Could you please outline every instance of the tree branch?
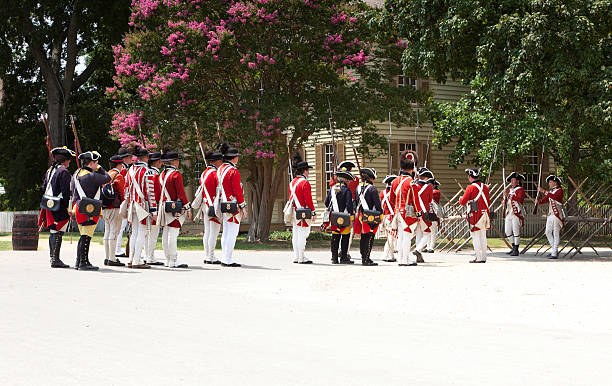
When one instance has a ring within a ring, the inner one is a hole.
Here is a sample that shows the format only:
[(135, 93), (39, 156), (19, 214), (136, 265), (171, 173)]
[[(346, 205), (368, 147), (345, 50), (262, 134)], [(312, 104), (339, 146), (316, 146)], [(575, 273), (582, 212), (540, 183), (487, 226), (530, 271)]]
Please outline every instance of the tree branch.
[(96, 54), (84, 71), (80, 74), (74, 78), (70, 91), (77, 90), (89, 79), (95, 70), (96, 70), (100, 63), (100, 58), (98, 54)]
[(67, 93), (71, 93), (72, 87), (78, 52), (77, 45), (78, 19), (78, 9), (75, 0), (68, 30), (67, 40), (66, 63), (63, 86)]

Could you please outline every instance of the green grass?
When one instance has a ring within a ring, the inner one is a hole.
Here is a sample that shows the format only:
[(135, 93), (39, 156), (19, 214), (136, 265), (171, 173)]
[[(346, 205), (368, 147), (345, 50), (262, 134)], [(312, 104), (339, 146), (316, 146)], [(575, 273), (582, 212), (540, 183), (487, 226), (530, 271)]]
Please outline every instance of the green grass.
[(10, 241), (0, 241), (0, 251), (7, 251), (12, 250), (12, 242)]

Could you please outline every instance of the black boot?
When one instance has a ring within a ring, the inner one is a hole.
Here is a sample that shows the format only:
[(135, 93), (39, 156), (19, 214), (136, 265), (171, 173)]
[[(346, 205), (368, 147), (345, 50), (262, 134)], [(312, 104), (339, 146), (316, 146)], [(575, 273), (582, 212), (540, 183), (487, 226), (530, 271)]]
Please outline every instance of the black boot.
[(510, 254), (510, 256), (519, 256), (519, 245), (517, 244), (513, 244), (513, 248)]
[[(371, 251), (373, 246), (374, 238), (374, 233), (368, 233), (364, 235), (362, 233), (362, 242), (364, 241), (363, 238), (365, 235), (365, 241), (364, 250), (362, 253), (362, 265), (369, 266), (377, 266), (378, 264), (372, 261), (370, 258)], [(361, 247), (361, 242), (360, 245)]]
[(59, 257), (60, 253), (63, 235), (63, 232), (50, 233), (49, 244), (50, 248), (51, 266), (53, 268), (69, 268), (69, 266), (63, 263)]
[(350, 234), (345, 234), (341, 235), (341, 244), (340, 263), (343, 264), (354, 264), (354, 263), (350, 258), (348, 255), (348, 251), (350, 240)]
[(77, 246), (77, 254), (76, 258), (75, 267), (74, 267), (77, 271), (79, 268), (82, 260), (83, 250), (83, 244), (84, 236), (81, 236), (79, 239)]
[(80, 244), (81, 246), (81, 258), (78, 270), (98, 270), (98, 267), (94, 266), (90, 263), (88, 258), (89, 248), (91, 240), (91, 237), (82, 234), (81, 238), (84, 241)]
[(339, 264), (338, 256), (338, 252), (340, 245), (341, 235), (337, 234), (332, 234), (331, 242), (332, 264)]
[[(510, 251), (506, 252), (507, 255), (511, 255), (513, 253), (514, 249), (514, 245), (513, 243), (511, 248)], [(508, 236), (507, 237), (507, 238), (512, 239), (512, 237)]]

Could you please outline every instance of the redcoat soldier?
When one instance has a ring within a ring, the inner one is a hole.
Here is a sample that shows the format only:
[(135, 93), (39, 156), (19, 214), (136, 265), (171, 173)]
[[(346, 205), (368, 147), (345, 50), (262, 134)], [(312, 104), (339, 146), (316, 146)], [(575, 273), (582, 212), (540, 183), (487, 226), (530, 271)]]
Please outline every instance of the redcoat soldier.
[[(101, 187), (105, 184), (109, 182), (111, 178), (102, 166), (99, 165), (100, 154), (95, 151), (89, 151), (78, 155), (82, 167), (75, 172), (72, 181), (72, 193), (74, 205), (73, 209), (81, 236), (77, 246), (77, 258), (75, 266), (76, 270), (96, 270), (99, 268), (92, 265), (88, 258), (90, 243), (100, 217), (101, 205)], [(96, 207), (95, 201), (100, 202), (99, 207)], [(87, 199), (95, 199), (87, 203)]]
[(438, 219), (431, 222), (430, 228), (429, 238), (427, 248), (424, 252), (430, 253), (434, 253), (435, 246), (437, 242), (437, 238), (439, 226), (441, 220), (438, 216), (440, 211), (435, 208), (440, 208), (441, 192), (439, 189), (440, 183), (434, 179), (430, 179), (430, 184), (431, 182), (433, 188), (432, 193), (432, 201), (430, 205), (430, 213), (435, 214)]
[(239, 232), (241, 220), (247, 216), (246, 207), (242, 186), (240, 173), (237, 167), (240, 155), (238, 149), (231, 147), (224, 142), (220, 147), (224, 162), (219, 168), (217, 173), (220, 187), (220, 203), (235, 203), (237, 207), (236, 212), (232, 213), (226, 212), (221, 214), (223, 218), (223, 231), (221, 241), (223, 257), (222, 261), (222, 265), (228, 267), (240, 267), (241, 265), (233, 261), (232, 257), (237, 237)]
[(550, 175), (545, 179), (549, 186), (548, 192), (541, 187), (538, 187), (539, 192), (543, 194), (543, 196), (539, 201), (540, 204), (548, 203), (549, 207), (546, 225), (546, 235), (551, 247), (550, 259), (558, 259), (558, 249), (560, 241), (560, 236), (561, 230), (565, 225), (565, 212), (563, 206), (564, 192), (561, 186), (562, 182), (561, 178), (555, 175)]
[[(324, 205), (332, 212), (336, 212), (348, 214), (353, 221), (354, 215), (353, 204), (353, 195), (348, 186), (349, 181), (354, 181), (355, 177), (348, 171), (337, 170), (335, 177), (336, 184), (328, 191)], [(331, 241), (332, 264), (354, 264), (348, 255), (349, 246), (351, 234), (351, 221), (349, 221), (346, 226), (331, 225), (332, 238)]]
[(105, 256), (104, 265), (111, 266), (125, 266), (125, 264), (120, 262), (115, 253), (116, 247), (116, 239), (121, 227), (122, 219), (119, 209), (125, 195), (125, 180), (123, 175), (124, 165), (121, 156), (115, 155), (110, 158), (110, 169), (108, 173), (111, 178), (111, 182), (108, 182), (117, 198), (109, 201), (107, 205), (103, 207), (104, 231), (104, 238)]
[[(292, 241), (294, 254), (295, 258), (294, 263), (305, 264), (310, 264), (313, 262), (305, 257), (305, 250), (307, 241), (311, 228), (311, 221), (316, 221), (316, 216), (315, 209), (311, 193), (311, 186), (308, 180), (309, 170), (313, 167), (304, 161), (296, 163), (294, 168), (296, 175), (289, 185), (290, 196), (288, 200), (292, 201), (294, 214), (292, 217)], [(311, 211), (312, 220), (306, 219), (298, 219), (296, 214), (298, 209), (306, 209)]]
[(376, 170), (369, 168), (361, 168), (361, 174), (363, 178), (363, 183), (357, 188), (354, 206), (357, 207), (354, 228), (354, 234), (361, 234), (360, 245), (360, 250), (362, 261), (362, 265), (369, 266), (374, 266), (379, 265), (372, 261), (370, 257), (374, 241), (374, 237), (383, 215), (383, 211), (379, 194), (376, 188), (373, 184), (376, 178)]
[(525, 179), (525, 177), (517, 172), (512, 172), (505, 181), (511, 184), (504, 193), (503, 201), (505, 206), (505, 234), (512, 245), (512, 250), (506, 254), (513, 256), (518, 256), (519, 254), (520, 237), (521, 229), (524, 225), (524, 210), (523, 203), (526, 196), (525, 191), (519, 182)]
[(133, 151), (138, 160), (130, 168), (127, 174), (126, 187), (126, 200), (128, 200), (128, 221), (131, 225), (132, 229), (129, 252), (130, 257), (128, 267), (135, 269), (148, 269), (150, 266), (141, 262), (141, 256), (146, 240), (147, 227), (150, 226), (150, 217), (157, 218), (157, 202), (154, 196), (149, 195), (149, 180), (147, 177), (149, 153), (146, 149), (138, 147)]
[(490, 214), (489, 209), (490, 203), (489, 190), (488, 186), (479, 180), (480, 169), (466, 169), (465, 172), (467, 173), (470, 184), (466, 189), (463, 196), (459, 201), (461, 205), (467, 207), (469, 226), (475, 252), (475, 259), (470, 261), (470, 263), (486, 263), (487, 245), (486, 233), (490, 226)]
[(397, 249), (397, 231), (392, 228), (392, 222), (395, 212), (395, 201), (391, 199), (392, 185), (393, 181), (398, 177), (395, 175), (389, 175), (382, 181), (386, 186), (386, 188), (380, 192), (380, 197), (383, 214), (383, 221), (382, 225), (386, 238), (386, 242), (384, 248), (384, 256), (383, 261), (388, 262), (396, 262), (394, 255)]
[[(133, 156), (131, 152), (125, 147), (121, 147), (118, 152), (118, 156), (122, 158), (123, 168), (121, 171), (121, 174), (126, 182), (127, 178), (127, 173), (133, 162)], [(129, 251), (122, 250), (122, 242), (123, 234), (128, 223), (127, 218), (123, 218), (121, 222), (121, 226), (119, 232), (117, 236), (115, 256), (118, 257), (128, 257)]]
[[(341, 161), (337, 168), (338, 171), (344, 171), (352, 173), (352, 169), (356, 167), (355, 163), (351, 161)], [(354, 180), (348, 181), (347, 186), (350, 190), (352, 194), (354, 200), (356, 190), (359, 185), (360, 181), (357, 176), (353, 175)], [(329, 183), (330, 188), (334, 186), (337, 182), (336, 177), (332, 176)]]
[[(160, 169), (162, 165), (161, 156), (161, 152), (154, 152), (149, 155), (149, 167), (145, 175), (147, 196), (151, 198), (151, 200), (157, 203), (161, 200)], [(160, 225), (156, 218), (152, 215), (149, 221), (150, 223), (147, 227), (145, 241), (145, 261), (147, 265), (164, 265), (164, 263), (155, 259), (155, 251), (160, 230)], [(157, 212), (159, 217), (160, 206), (157, 204)]]
[(46, 225), (50, 232), (49, 240), (50, 262), (52, 268), (68, 268), (69, 266), (61, 261), (60, 256), (63, 235), (67, 229), (70, 218), (68, 209), (71, 195), (70, 183), (71, 179), (71, 175), (68, 169), (71, 159), (76, 155), (73, 151), (65, 147), (59, 147), (52, 150), (53, 164), (46, 172), (43, 188), (46, 196), (59, 198), (59, 207), (55, 210), (41, 209), (38, 225), (41, 226)]
[(397, 241), (399, 254), (398, 263), (399, 266), (416, 266), (417, 264), (410, 250), (412, 241), (417, 224), (416, 214), (412, 205), (412, 192), (411, 185), (415, 176), (414, 170), (416, 158), (416, 154), (410, 150), (405, 150), (400, 155), (400, 172), (398, 177), (393, 182), (391, 190), (391, 200), (395, 202), (395, 213), (394, 226), (397, 230), (398, 237)]
[(218, 236), (220, 232), (222, 219), (218, 218), (215, 212), (215, 203), (217, 199), (219, 181), (218, 178), (218, 169), (223, 163), (223, 154), (209, 150), (205, 155), (208, 166), (203, 172), (200, 178), (200, 186), (202, 186), (202, 204), (200, 208), (202, 217), (204, 221), (204, 228), (203, 243), (205, 256), (204, 261), (205, 264), (222, 264), (215, 256), (215, 250)]
[(428, 169), (423, 167), (418, 170), (418, 178), (411, 185), (412, 190), (410, 199), (417, 217), (416, 227), (414, 230), (416, 236), (414, 253), (417, 258), (417, 262), (421, 263), (424, 262), (422, 254), (428, 243), (431, 223), (430, 218), (430, 209), (433, 198), (433, 186), (428, 182), (435, 177)]
[[(177, 244), (180, 229), (186, 218), (191, 219), (192, 214), (190, 210), (191, 206), (189, 201), (186, 196), (183, 183), (183, 178), (181, 173), (178, 169), (180, 162), (179, 153), (170, 151), (162, 155), (162, 161), (166, 167), (160, 176), (161, 186), (161, 193), (160, 210), (161, 214), (160, 225), (164, 226), (162, 237), (162, 245), (167, 263), (167, 267), (174, 268), (187, 268), (188, 264), (177, 264), (178, 251)], [(177, 212), (168, 211), (167, 206), (168, 203), (175, 203), (180, 201), (181, 210)]]

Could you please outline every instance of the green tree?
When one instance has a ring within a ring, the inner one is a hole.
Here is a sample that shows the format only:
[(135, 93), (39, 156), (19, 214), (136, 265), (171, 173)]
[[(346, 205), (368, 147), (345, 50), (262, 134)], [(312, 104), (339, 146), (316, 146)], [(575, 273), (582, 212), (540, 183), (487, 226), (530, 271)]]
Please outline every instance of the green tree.
[[(245, 1), (228, 3), (220, 0), (203, 2), (177, 1), (160, 3), (145, 1), (135, 2), (131, 19), (134, 28), (115, 51), (116, 84), (108, 94), (125, 104), (116, 114), (111, 133), (123, 143), (140, 141), (151, 147), (171, 145), (195, 152), (193, 122), (197, 121), (208, 144), (218, 143), (217, 122), (222, 139), (242, 148), (243, 154), (242, 166), (248, 170), (250, 241), (264, 240), (268, 237), (275, 198), (287, 169), (289, 156), (313, 135), (329, 125), (329, 104), (334, 116), (332, 124), (339, 138), (357, 145), (362, 153), (371, 154), (384, 143), (371, 123), (373, 119), (385, 120), (388, 110), (396, 111), (395, 122), (407, 121), (410, 114), (410, 101), (422, 96), (407, 88), (395, 88), (390, 80), (399, 73), (401, 49), (388, 35), (384, 42), (370, 21), (378, 15), (361, 1), (330, 1), (294, 0), (278, 2)], [(146, 138), (140, 138), (141, 128)]]
[(472, 88), (472, 93), (455, 105), (432, 105), (430, 111), (434, 121), (436, 141), (441, 145), (456, 141), (455, 151), (451, 153), (450, 165), (455, 165), (470, 156), (472, 162), (488, 166), (496, 144), (507, 153), (509, 159), (541, 147), (543, 141), (564, 174), (574, 177), (596, 173), (598, 178), (612, 179), (610, 171), (612, 153), (611, 66), (611, 21), (612, 7), (609, 0), (573, 0), (561, 2), (544, 0), (514, 0), (498, 2), (479, 0), (423, 0), (386, 1), (387, 17), (394, 21), (408, 43), (403, 58), (405, 71), (431, 77), (443, 83), (448, 76), (462, 80)]

